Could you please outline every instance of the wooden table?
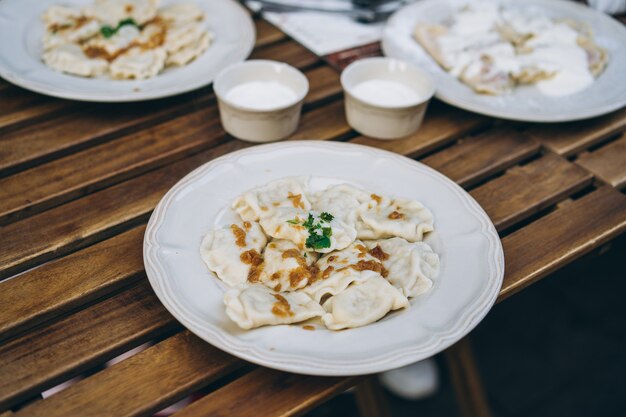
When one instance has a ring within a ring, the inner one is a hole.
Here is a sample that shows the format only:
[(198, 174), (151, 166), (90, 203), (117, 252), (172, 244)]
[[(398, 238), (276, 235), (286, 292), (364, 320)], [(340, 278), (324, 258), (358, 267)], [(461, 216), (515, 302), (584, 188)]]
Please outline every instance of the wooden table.
[[(199, 390), (211, 393), (175, 415), (184, 416), (298, 415), (363, 380), (359, 378), (327, 378), (294, 375), (253, 366), (216, 349), (185, 330), (161, 305), (149, 286), (143, 269), (142, 242), (145, 224), (157, 202), (174, 183), (197, 166), (226, 153), (252, 145), (227, 137), (220, 125), (214, 96), (210, 87), (178, 97), (151, 102), (113, 105), (64, 101), (31, 93), (0, 80), (0, 279), (0, 344), (0, 416), (146, 416)], [(592, 120), (566, 124), (534, 125), (499, 121), (462, 111), (435, 101), (429, 109), (422, 129), (405, 140), (382, 142), (360, 137), (346, 125), (338, 73), (266, 22), (257, 20), (258, 41), (252, 57), (280, 60), (302, 69), (310, 79), (310, 89), (300, 127), (291, 139), (341, 140), (387, 149), (417, 159), (449, 176), (468, 190), (485, 209), (501, 234), (506, 258), (506, 273), (499, 302), (618, 236), (626, 227), (626, 197), (620, 191), (626, 184), (626, 109)], [(466, 348), (451, 348), (448, 354), (465, 414), (482, 413), (477, 388)], [(151, 340), (152, 347), (113, 366), (104, 368), (104, 362)], [(50, 398), (41, 399), (39, 393), (80, 374), (83, 380)]]

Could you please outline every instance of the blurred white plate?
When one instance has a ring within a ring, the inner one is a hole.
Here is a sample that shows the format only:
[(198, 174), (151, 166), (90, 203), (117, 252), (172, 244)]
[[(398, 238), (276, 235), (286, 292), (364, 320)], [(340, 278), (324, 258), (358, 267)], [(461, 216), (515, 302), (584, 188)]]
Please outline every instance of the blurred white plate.
[[(349, 375), (375, 373), (399, 367), (432, 356), (457, 341), (473, 329), (488, 312), (498, 295), (504, 272), (503, 252), (498, 235), (488, 217), (471, 196), (449, 179), (425, 165), (390, 152), (353, 144), (305, 141), (262, 145), (232, 153), (207, 163), (186, 176), (167, 193), (156, 208), (147, 226), (144, 243), (144, 262), (151, 285), (164, 306), (188, 329), (214, 346), (243, 359), (272, 368), (299, 373), (321, 375)], [(390, 314), (378, 322), (357, 329), (330, 331), (319, 327), (314, 331), (303, 330), (298, 324), (263, 327), (247, 331), (241, 330), (226, 316), (222, 299), (226, 286), (207, 270), (200, 256), (199, 247), (203, 236), (214, 227), (230, 223), (230, 203), (243, 191), (281, 177), (311, 175), (312, 188), (321, 188), (333, 183), (348, 182), (380, 194), (416, 199), (424, 203), (434, 214), (436, 231), (427, 240), (441, 256), (441, 271), (429, 293), (411, 300), (410, 308)]]
[[(42, 13), (51, 5), (58, 4), (81, 7), (91, 4), (94, 0), (1, 0), (0, 5), (0, 76), (10, 82), (27, 89), (47, 95), (77, 100), (101, 102), (126, 102), (160, 98), (187, 92), (210, 84), (220, 70), (229, 65), (244, 60), (251, 52), (255, 42), (255, 28), (249, 13), (234, 0), (184, 0), (196, 2), (206, 13), (205, 21), (208, 29), (214, 34), (214, 41), (207, 51), (185, 67), (168, 69), (152, 79), (144, 80), (113, 80), (106, 78), (85, 78), (57, 72), (46, 66), (41, 59), (44, 28), (41, 18)], [(163, 0), (160, 5), (182, 2), (183, 0)]]
[(382, 48), (385, 55), (413, 62), (429, 72), (434, 76), (437, 86), (436, 97), (452, 105), (474, 112), (506, 119), (536, 122), (555, 122), (576, 120), (598, 116), (618, 109), (626, 105), (626, 31), (624, 25), (604, 14), (573, 1), (565, 0), (537, 0), (499, 1), (503, 4), (513, 3), (518, 7), (526, 7), (536, 10), (540, 10), (542, 14), (555, 18), (568, 18), (587, 23), (593, 30), (596, 43), (608, 51), (609, 59), (607, 67), (591, 86), (575, 94), (559, 97), (551, 97), (543, 95), (533, 86), (518, 87), (510, 95), (494, 96), (475, 93), (471, 88), (447, 73), (435, 61), (413, 38), (414, 29), (418, 22), (438, 23), (448, 18), (462, 1), (442, 0), (423, 0), (405, 7), (394, 14), (388, 21), (383, 33)]

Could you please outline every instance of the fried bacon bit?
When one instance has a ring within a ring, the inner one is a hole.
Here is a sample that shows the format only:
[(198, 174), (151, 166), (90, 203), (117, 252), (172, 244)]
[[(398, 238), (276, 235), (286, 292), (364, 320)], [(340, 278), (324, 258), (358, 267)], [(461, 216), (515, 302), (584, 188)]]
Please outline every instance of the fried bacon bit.
[(259, 282), (261, 273), (263, 272), (264, 267), (264, 263), (262, 262), (257, 266), (252, 266), (249, 271), (248, 275), (247, 280), (252, 283)]
[(132, 13), (134, 9), (134, 6), (130, 4), (126, 4), (124, 9), (126, 13)]
[(261, 206), (260, 209), (263, 211), (268, 211), (269, 209), (269, 208), (265, 206)]
[(389, 258), (389, 254), (385, 253), (380, 246), (380, 245), (375, 246), (377, 247), (372, 248), (369, 252), (369, 254), (376, 258), (381, 262), (386, 260)]
[(282, 285), (280, 283), (275, 286), (277, 287), (274, 287), (274, 291), (278, 291), (277, 292), (281, 290)]
[(276, 272), (272, 274), (271, 278), (272, 280), (276, 280), (280, 279), (281, 275), (279, 272)]
[(235, 242), (237, 246), (241, 247), (245, 247), (246, 245), (246, 232), (238, 226), (236, 224), (232, 224), (230, 227), (232, 232), (235, 237), (236, 241)]
[(328, 258), (328, 262), (333, 262), (336, 258), (336, 256), (332, 255)]
[(304, 330), (313, 331), (315, 330), (315, 327), (311, 325), (303, 325), (302, 327)]
[(243, 224), (244, 228), (246, 231), (250, 230), (251, 226), (251, 223), (247, 221), (244, 221)]
[(241, 253), (240, 258), (242, 262), (251, 266), (247, 278), (249, 282), (258, 282), (260, 277), (261, 272), (263, 271), (264, 265), (263, 260), (261, 256), (257, 251), (253, 249)]
[(380, 273), (383, 277), (387, 277), (388, 272), (380, 262), (372, 260), (361, 260), (354, 264), (350, 265), (351, 268), (357, 271), (369, 270)]
[(271, 204), (275, 207), (278, 207), (280, 204), (280, 202), (274, 202)]
[(283, 259), (294, 258), (298, 263), (298, 267), (290, 271), (289, 276), (290, 284), (292, 288), (296, 288), (305, 278), (309, 283), (315, 280), (319, 273), (319, 269), (314, 265), (308, 265), (305, 258), (299, 250), (295, 249), (289, 249), (283, 252), (282, 257)]
[(377, 204), (381, 204), (382, 198), (381, 196), (375, 194), (371, 194), (371, 198), (375, 201), (376, 201)]
[(392, 220), (397, 220), (402, 219), (406, 216), (404, 214), (397, 211), (392, 211), (388, 216), (388, 218)]
[(295, 194), (295, 195), (290, 192), (288, 194), (288, 199), (290, 199), (294, 208), (306, 209), (305, 208), (304, 204), (302, 201), (302, 195), (300, 194)]
[(296, 249), (288, 249), (282, 253), (282, 259), (294, 258), (299, 262), (297, 263), (301, 264), (300, 259), (301, 257), (304, 262), (301, 252)]
[(272, 311), (273, 314), (280, 317), (288, 317), (295, 316), (291, 308), (289, 303), (282, 295), (278, 294), (272, 294), (277, 301), (273, 304)]
[(269, 243), (268, 247), (273, 249), (276, 248), (276, 244), (272, 242), (273, 243)]

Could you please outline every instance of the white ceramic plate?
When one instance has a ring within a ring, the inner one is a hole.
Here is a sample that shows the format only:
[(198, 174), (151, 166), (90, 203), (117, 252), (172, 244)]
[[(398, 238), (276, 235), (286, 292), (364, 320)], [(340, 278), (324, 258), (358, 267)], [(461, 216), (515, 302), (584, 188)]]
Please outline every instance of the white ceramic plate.
[[(497, 297), (504, 273), (503, 253), (499, 238), (489, 218), (470, 195), (443, 175), (424, 165), (393, 153), (354, 144), (305, 141), (262, 145), (232, 153), (205, 164), (186, 176), (167, 193), (156, 208), (147, 226), (144, 243), (144, 262), (151, 285), (164, 306), (188, 329), (214, 346), (243, 359), (272, 368), (299, 373), (321, 375), (353, 375), (385, 371), (432, 356), (463, 337), (485, 316)], [(424, 203), (434, 213), (436, 230), (427, 240), (441, 256), (441, 271), (429, 293), (411, 300), (410, 309), (392, 313), (378, 322), (359, 328), (341, 331), (331, 331), (319, 328), (315, 331), (304, 330), (298, 324), (263, 327), (247, 331), (241, 330), (225, 314), (222, 299), (226, 286), (207, 270), (199, 254), (201, 239), (212, 228), (231, 223), (230, 204), (243, 191), (281, 177), (310, 175), (312, 187), (321, 188), (333, 183), (348, 182), (380, 194), (416, 199)]]
[[(168, 69), (152, 79), (144, 80), (113, 80), (106, 78), (86, 78), (60, 73), (49, 68), (41, 61), (43, 28), (40, 16), (52, 4), (61, 4), (81, 7), (93, 3), (93, 0), (0, 0), (0, 76), (10, 82), (27, 89), (48, 95), (77, 100), (101, 102), (122, 102), (146, 100), (165, 97), (190, 91), (211, 83), (220, 70), (229, 65), (243, 60), (251, 53), (255, 40), (255, 29), (249, 13), (234, 0), (184, 0), (196, 2), (206, 13), (207, 29), (214, 34), (213, 43), (206, 52), (185, 67)], [(183, 0), (162, 0), (161, 5), (176, 3)]]
[(423, 0), (402, 8), (389, 19), (383, 34), (382, 47), (385, 55), (410, 61), (429, 71), (435, 79), (437, 86), (436, 97), (450, 104), (470, 111), (507, 119), (538, 122), (556, 122), (583, 119), (601, 115), (618, 109), (626, 105), (626, 85), (623, 81), (626, 73), (626, 29), (624, 25), (602, 13), (596, 11), (576, 2), (567, 0), (500, 0), (505, 4), (512, 2), (519, 5), (541, 11), (542, 14), (555, 18), (569, 18), (586, 23), (592, 27), (596, 42), (608, 51), (609, 61), (605, 70), (590, 87), (569, 96), (551, 97), (543, 95), (534, 86), (518, 87), (511, 95), (495, 96), (477, 94), (472, 89), (444, 71), (413, 38), (413, 31), (418, 22), (438, 23), (444, 20), (453, 13), (455, 4), (459, 4), (460, 0)]

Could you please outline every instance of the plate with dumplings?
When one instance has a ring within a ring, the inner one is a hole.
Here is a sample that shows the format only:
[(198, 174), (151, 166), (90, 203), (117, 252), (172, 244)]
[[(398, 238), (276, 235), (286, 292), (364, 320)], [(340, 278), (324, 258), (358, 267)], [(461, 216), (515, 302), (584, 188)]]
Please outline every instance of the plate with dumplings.
[(614, 111), (626, 105), (626, 86), (621, 80), (626, 72), (626, 29), (622, 23), (581, 3), (567, 0), (423, 0), (404, 7), (389, 19), (383, 32), (382, 47), (385, 55), (410, 61), (428, 71), (435, 79), (437, 86), (436, 97), (450, 104), (474, 112), (506, 119), (533, 122), (560, 122), (590, 118)]
[(353, 144), (316, 141), (297, 141), (252, 147), (222, 156), (190, 172), (165, 195), (152, 214), (144, 237), (144, 261), (149, 281), (161, 302), (184, 326), (209, 343), (237, 357), (275, 369), (313, 375), (354, 375), (381, 372), (428, 358), (459, 340), (479, 323), (497, 299), (504, 273), (504, 257), (498, 234), (485, 212), (467, 192), (443, 175), (414, 160), (382, 150)]
[(250, 15), (240, 4), (232, 0), (3, 0), (0, 4), (0, 77), (17, 85), (43, 94), (76, 100), (100, 102), (123, 102), (155, 99), (183, 93), (208, 85), (222, 69), (229, 65), (246, 59), (252, 50), (256, 35)]

